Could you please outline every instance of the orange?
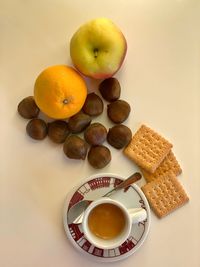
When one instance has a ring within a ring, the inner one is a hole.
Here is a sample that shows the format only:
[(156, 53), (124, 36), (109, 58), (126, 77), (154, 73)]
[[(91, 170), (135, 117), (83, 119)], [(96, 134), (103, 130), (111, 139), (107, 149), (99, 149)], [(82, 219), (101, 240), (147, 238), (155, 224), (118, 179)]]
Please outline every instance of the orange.
[(80, 111), (85, 101), (87, 94), (87, 89), (86, 84), (84, 80), (80, 74), (71, 67), (64, 65), (57, 65), (49, 67), (42, 72), (38, 77), (35, 82), (34, 91), (34, 98), (37, 105), (41, 111), (50, 117), (56, 119), (63, 119), (68, 118)]

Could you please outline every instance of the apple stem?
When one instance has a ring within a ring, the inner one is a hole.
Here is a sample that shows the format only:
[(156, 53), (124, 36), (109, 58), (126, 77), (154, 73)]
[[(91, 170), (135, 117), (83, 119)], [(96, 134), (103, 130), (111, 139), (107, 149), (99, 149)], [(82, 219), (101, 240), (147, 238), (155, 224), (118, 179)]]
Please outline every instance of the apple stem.
[(92, 51), (94, 51), (94, 55), (96, 59), (97, 58), (98, 52), (99, 51), (98, 48), (96, 48)]

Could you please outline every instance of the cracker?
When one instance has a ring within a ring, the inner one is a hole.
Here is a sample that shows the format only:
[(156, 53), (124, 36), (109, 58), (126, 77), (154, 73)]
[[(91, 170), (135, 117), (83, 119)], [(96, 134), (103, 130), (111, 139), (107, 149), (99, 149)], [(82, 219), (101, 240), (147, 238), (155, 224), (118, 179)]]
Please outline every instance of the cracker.
[(160, 177), (166, 176), (167, 175), (172, 171), (176, 176), (180, 174), (182, 171), (182, 170), (173, 152), (171, 150), (158, 167), (153, 174), (148, 172), (143, 169), (141, 169), (141, 171), (143, 175), (147, 182), (150, 182)]
[(149, 183), (145, 184), (142, 188), (143, 191), (147, 198), (152, 209), (159, 218), (161, 218), (165, 216), (189, 201), (189, 199), (187, 195), (182, 186), (174, 174), (171, 171), (163, 180), (163, 177), (157, 179)]
[(148, 172), (153, 173), (163, 160), (169, 152), (172, 147), (172, 144), (167, 141), (167, 140), (157, 133), (148, 127), (144, 125), (142, 125), (137, 132), (136, 132), (128, 146), (124, 149), (124, 154), (132, 160), (139, 166), (141, 167)]

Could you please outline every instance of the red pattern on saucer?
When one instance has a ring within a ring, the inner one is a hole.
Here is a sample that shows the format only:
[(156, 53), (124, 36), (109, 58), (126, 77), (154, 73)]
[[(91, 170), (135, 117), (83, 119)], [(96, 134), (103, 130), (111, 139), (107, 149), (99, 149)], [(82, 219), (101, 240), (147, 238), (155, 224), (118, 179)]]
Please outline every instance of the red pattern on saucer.
[[(139, 232), (139, 236), (134, 236), (134, 232), (132, 231), (128, 239), (120, 246), (114, 249), (104, 250), (93, 246), (85, 237), (82, 230), (82, 225), (72, 224), (68, 224), (68, 229), (71, 236), (73, 240), (71, 241), (77, 243), (74, 245), (78, 245), (82, 251), (92, 256), (100, 258), (110, 259), (119, 258), (123, 255), (129, 253), (134, 250), (135, 246), (139, 243), (143, 236), (146, 230), (146, 226), (147, 220), (146, 221), (138, 223), (137, 227), (140, 228)], [(117, 178), (111, 177), (99, 177), (90, 180), (86, 182), (78, 188), (69, 201), (68, 207), (67, 211), (69, 208), (85, 198), (90, 199), (88, 195), (93, 191), (101, 189), (110, 187), (111, 189), (117, 186), (122, 180)], [(133, 186), (132, 189), (134, 193), (138, 194), (138, 205), (144, 208), (147, 208), (142, 198), (138, 192)]]

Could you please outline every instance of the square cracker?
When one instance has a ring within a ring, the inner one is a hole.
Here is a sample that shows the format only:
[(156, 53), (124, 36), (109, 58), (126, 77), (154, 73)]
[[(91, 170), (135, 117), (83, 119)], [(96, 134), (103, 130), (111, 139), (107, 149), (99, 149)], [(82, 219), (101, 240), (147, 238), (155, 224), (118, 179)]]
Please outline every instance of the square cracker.
[(182, 170), (173, 152), (171, 150), (158, 167), (153, 174), (148, 172), (143, 169), (141, 169), (141, 171), (143, 175), (147, 182), (150, 182), (160, 177), (166, 176), (167, 175), (172, 171), (176, 176), (180, 174), (182, 171)]
[(182, 186), (174, 174), (172, 172), (169, 174), (163, 179), (163, 177), (159, 178), (149, 183), (145, 184), (142, 188), (142, 190), (146, 196), (152, 209), (159, 218), (161, 218), (165, 216), (176, 209), (184, 204), (189, 201), (189, 199), (187, 195)]
[(163, 160), (169, 152), (172, 147), (172, 144), (167, 141), (167, 140), (157, 133), (148, 127), (144, 125), (142, 125), (137, 132), (136, 132), (128, 146), (124, 149), (124, 154), (132, 160), (139, 166), (148, 172), (153, 173)]

